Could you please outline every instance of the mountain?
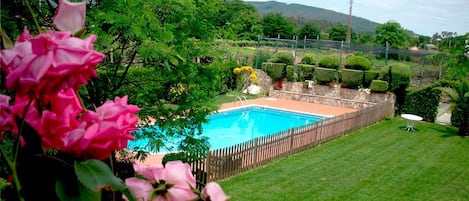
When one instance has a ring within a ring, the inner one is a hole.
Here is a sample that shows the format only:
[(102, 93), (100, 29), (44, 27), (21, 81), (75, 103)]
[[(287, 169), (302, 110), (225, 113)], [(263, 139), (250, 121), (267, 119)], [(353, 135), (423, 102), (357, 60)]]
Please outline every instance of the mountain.
[[(261, 2), (243, 1), (247, 4), (254, 6), (260, 15), (273, 12), (280, 12), (283, 16), (287, 17), (300, 18), (302, 17), (314, 21), (326, 21), (333, 24), (337, 24), (348, 25), (348, 15), (325, 9), (293, 3), (289, 4), (280, 2), (273, 1)], [(380, 24), (375, 22), (359, 17), (352, 16), (352, 31), (360, 33), (374, 33), (376, 28)]]

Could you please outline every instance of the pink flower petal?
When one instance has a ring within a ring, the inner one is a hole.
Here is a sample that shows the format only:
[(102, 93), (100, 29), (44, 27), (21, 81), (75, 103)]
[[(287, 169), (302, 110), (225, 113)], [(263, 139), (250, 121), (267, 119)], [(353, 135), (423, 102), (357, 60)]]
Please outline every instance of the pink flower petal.
[[(150, 197), (153, 190), (153, 186), (151, 184), (144, 180), (133, 177), (131, 178), (127, 178), (125, 181), (126, 184), (129, 189), (133, 194), (135, 199), (139, 201), (146, 201), (150, 200)], [(124, 195), (124, 199), (127, 200), (129, 200), (125, 197)]]
[(71, 2), (67, 0), (60, 0), (57, 13), (54, 17), (53, 22), (58, 29), (62, 31), (69, 31), (75, 33), (83, 29), (85, 24), (86, 1), (80, 2)]
[(218, 201), (224, 201), (229, 199), (229, 197), (225, 194), (223, 190), (219, 184), (214, 182), (207, 183), (201, 194), (201, 196), (203, 200)]

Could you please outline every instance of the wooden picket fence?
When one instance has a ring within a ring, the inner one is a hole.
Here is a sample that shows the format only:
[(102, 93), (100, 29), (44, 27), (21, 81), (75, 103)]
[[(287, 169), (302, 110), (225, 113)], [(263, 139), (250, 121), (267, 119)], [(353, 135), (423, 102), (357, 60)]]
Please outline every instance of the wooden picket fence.
[(297, 128), (293, 128), (286, 131), (267, 136), (256, 138), (246, 142), (229, 147), (210, 151), (201, 155), (200, 160), (191, 162), (192, 169), (199, 186), (211, 181), (220, 180), (268, 163), (279, 158), (308, 149), (326, 141), (339, 137), (355, 129), (363, 127), (372, 124), (381, 120), (388, 116), (394, 116), (394, 104), (390, 101), (386, 101), (354, 112), (331, 118), (328, 118), (310, 125)]

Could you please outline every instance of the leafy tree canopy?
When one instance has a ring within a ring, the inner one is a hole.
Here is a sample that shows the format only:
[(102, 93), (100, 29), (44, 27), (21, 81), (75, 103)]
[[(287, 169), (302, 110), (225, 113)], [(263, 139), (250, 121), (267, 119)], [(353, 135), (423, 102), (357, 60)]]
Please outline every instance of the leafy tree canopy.
[(258, 35), (262, 33), (260, 24), (261, 18), (258, 14), (256, 10), (252, 5), (246, 4), (240, 0), (233, 1), (227, 1), (223, 2), (218, 16), (216, 19), (216, 23), (220, 32), (219, 36), (224, 39), (240, 40), (257, 40)]
[(281, 13), (267, 13), (267, 14), (263, 16), (262, 21), (263, 34), (267, 37), (272, 37), (276, 38), (276, 37), (280, 36), (280, 38), (290, 38), (293, 36), (294, 24), (282, 16)]
[[(87, 11), (87, 26), (92, 34), (99, 36), (95, 47), (105, 53), (108, 59), (98, 68), (100, 76), (92, 81), (83, 92), (89, 103), (96, 104), (116, 95), (129, 94), (132, 100), (142, 107), (140, 114), (143, 119), (151, 115), (160, 129), (149, 132), (138, 133), (140, 137), (150, 138), (151, 146), (155, 152), (162, 146), (168, 144), (161, 141), (169, 136), (182, 136), (180, 143), (176, 143), (173, 148), (181, 147), (192, 150), (191, 145), (197, 144), (198, 134), (207, 114), (215, 109), (209, 102), (215, 95), (210, 88), (213, 84), (214, 71), (207, 68), (199, 61), (203, 59), (209, 61), (211, 53), (211, 43), (216, 33), (215, 19), (222, 1), (158, 0), (129, 0), (125, 1), (101, 0)], [(142, 79), (141, 73), (147, 76)]]
[(320, 30), (315, 25), (311, 23), (307, 23), (301, 28), (298, 34), (298, 37), (301, 39), (305, 38), (305, 37), (309, 39), (316, 39), (320, 34)]
[(347, 32), (347, 26), (342, 25), (338, 25), (333, 27), (332, 27), (330, 31), (329, 32), (329, 40), (340, 41), (344, 41), (346, 40)]
[(375, 40), (375, 44), (378, 46), (386, 46), (386, 42), (388, 42), (392, 48), (408, 48), (410, 44), (410, 36), (406, 30), (405, 31), (398, 22), (393, 21), (389, 21), (385, 23), (380, 25), (376, 28), (375, 35), (376, 33)]

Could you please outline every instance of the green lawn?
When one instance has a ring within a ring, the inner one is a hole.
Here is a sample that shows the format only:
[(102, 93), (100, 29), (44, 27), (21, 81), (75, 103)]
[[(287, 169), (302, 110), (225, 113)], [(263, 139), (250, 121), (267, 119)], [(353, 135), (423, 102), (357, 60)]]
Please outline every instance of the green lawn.
[(242, 98), (243, 101), (245, 99), (243, 98), (249, 99), (253, 99), (257, 98), (262, 97), (262, 94), (257, 95), (247, 94), (235, 91), (231, 91), (224, 94), (220, 95), (218, 95), (214, 100), (214, 104), (220, 105), (221, 104), (231, 102), (235, 102), (239, 101), (238, 96)]
[(331, 141), (306, 151), (272, 163), (268, 165), (219, 182), (232, 201), (287, 200), (303, 201), (302, 200), (417, 200), (469, 200), (469, 138), (456, 137), (456, 128), (423, 122), (418, 122), (415, 126), (418, 132), (406, 132), (402, 128), (407, 123), (399, 118), (393, 118), (353, 132), (346, 136)]

